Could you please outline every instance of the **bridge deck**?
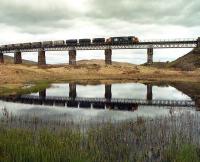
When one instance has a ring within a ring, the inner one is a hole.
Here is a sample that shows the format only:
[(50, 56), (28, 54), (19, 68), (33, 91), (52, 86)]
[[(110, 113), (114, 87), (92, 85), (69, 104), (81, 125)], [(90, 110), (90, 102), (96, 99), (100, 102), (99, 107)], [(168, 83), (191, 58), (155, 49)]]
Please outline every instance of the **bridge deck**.
[[(73, 46), (62, 45), (56, 46), (51, 46), (47, 48), (44, 48), (46, 52), (47, 51), (59, 51), (78, 50), (96, 50), (115, 49), (138, 49), (157, 48), (193, 48), (197, 47), (197, 43), (198, 43), (196, 39), (184, 39), (180, 40), (174, 39), (176, 40), (161, 40), (143, 41), (139, 42), (141, 43), (133, 44), (123, 44), (113, 45), (109, 45), (105, 43), (101, 44), (95, 44), (91, 43), (90, 45), (82, 45), (78, 44)], [(19, 48), (21, 49), (3, 50), (1, 51), (4, 53), (12, 53), (16, 51), (14, 50), (19, 50), (22, 52), (35, 52), (39, 50), (39, 48), (29, 48), (27, 49), (23, 48)]]

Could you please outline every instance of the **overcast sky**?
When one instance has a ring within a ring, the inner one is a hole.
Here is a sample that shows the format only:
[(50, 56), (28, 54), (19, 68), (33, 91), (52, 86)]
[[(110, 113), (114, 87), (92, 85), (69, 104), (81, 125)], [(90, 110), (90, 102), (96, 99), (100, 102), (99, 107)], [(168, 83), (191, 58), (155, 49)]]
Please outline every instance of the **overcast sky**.
[[(186, 0), (0, 0), (0, 44), (21, 42), (64, 39), (79, 38), (107, 37), (112, 36), (118, 36), (133, 35), (137, 36), (141, 39), (157, 39), (180, 38), (197, 38), (200, 34), (200, 0), (194, 0), (190, 1)], [(117, 50), (113, 52), (113, 59), (117, 61), (122, 61), (136, 63), (142, 63), (146, 61), (146, 50)], [(173, 49), (165, 50), (155, 50), (154, 61), (162, 61), (173, 60), (191, 50), (189, 49)], [(67, 52), (47, 52), (47, 63), (63, 63), (68, 61)], [(103, 59), (104, 55), (103, 51), (78, 51), (78, 60), (83, 59), (94, 59), (96, 58)], [(31, 54), (24, 54), (22, 58), (33, 60), (37, 60), (37, 56), (36, 52)], [(61, 55), (54, 55), (58, 53)]]

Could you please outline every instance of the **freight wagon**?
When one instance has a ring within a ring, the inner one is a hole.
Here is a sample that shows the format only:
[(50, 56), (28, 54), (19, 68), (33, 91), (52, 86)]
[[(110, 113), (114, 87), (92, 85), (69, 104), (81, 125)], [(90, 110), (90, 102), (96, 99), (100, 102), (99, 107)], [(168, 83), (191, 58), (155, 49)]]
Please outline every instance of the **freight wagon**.
[(53, 46), (53, 41), (43, 41), (42, 44), (43, 49), (44, 48), (48, 48)]
[(65, 41), (63, 40), (56, 40), (58, 41), (53, 41), (53, 46), (55, 47), (59, 47), (65, 45)]
[(105, 38), (94, 38), (92, 41), (93, 44), (104, 44), (105, 42)]
[(77, 45), (78, 41), (77, 39), (68, 39), (70, 40), (66, 40), (66, 45), (68, 46), (72, 46)]
[(21, 44), (22, 48), (27, 49), (31, 48), (32, 46), (32, 44), (30, 43), (23, 43)]
[(7, 50), (7, 45), (1, 45), (0, 49), (1, 47), (1, 50)]
[(91, 43), (91, 39), (79, 39), (79, 44), (82, 45), (90, 45)]
[(42, 47), (42, 43), (40, 42), (33, 42), (32, 44), (31, 42), (31, 47), (34, 48), (41, 48)]

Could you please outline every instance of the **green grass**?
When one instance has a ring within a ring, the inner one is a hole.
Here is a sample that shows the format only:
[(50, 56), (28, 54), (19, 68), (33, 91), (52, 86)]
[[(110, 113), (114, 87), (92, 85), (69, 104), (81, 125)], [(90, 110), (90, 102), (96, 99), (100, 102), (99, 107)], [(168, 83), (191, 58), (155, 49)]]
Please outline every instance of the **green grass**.
[(34, 161), (32, 162), (39, 161), (44, 162), (53, 161), (57, 162), (61, 161), (80, 162), (114, 162), (118, 161), (129, 162), (157, 161), (178, 162), (184, 162), (191, 161), (196, 162), (200, 161), (200, 138), (197, 129), (200, 125), (199, 116), (187, 114), (186, 115), (158, 118), (160, 119), (146, 119), (138, 118), (137, 122), (133, 121), (115, 122), (114, 121), (98, 123), (93, 123), (87, 124), (83, 122), (78, 124), (70, 121), (63, 122), (57, 121), (43, 120), (38, 118), (20, 117), (4, 117), (0, 122), (0, 161), (10, 162), (13, 161)]
[(24, 94), (37, 92), (45, 89), (49, 87), (51, 83), (50, 81), (46, 80), (42, 80), (40, 81), (39, 81), (27, 83), (27, 85), (34, 85), (32, 86), (27, 88), (19, 87), (21, 88), (17, 87), (19, 88), (7, 87), (0, 87), (0, 96), (4, 96), (14, 94), (20, 94), (20, 95)]
[(39, 131), (36, 135), (33, 132), (25, 130), (19, 129), (14, 129), (10, 130), (1, 130), (4, 131), (0, 136), (1, 140), (0, 147), (1, 151), (0, 156), (1, 161), (39, 161), (43, 162), (56, 161), (54, 162), (63, 161), (83, 161), (83, 159), (87, 160), (87, 155), (86, 157), (84, 153), (79, 146), (81, 143), (81, 136), (77, 133), (76, 133), (69, 131), (61, 133), (54, 133), (44, 130)]
[(27, 84), (32, 84), (35, 86), (31, 86), (33, 87), (23, 89), (21, 88), (17, 90), (17, 94), (24, 94), (38, 92), (47, 88), (50, 86), (51, 82), (47, 80), (40, 80), (42, 81), (31, 82), (33, 83), (29, 83)]
[(190, 144), (184, 143), (182, 144), (178, 150), (177, 148), (173, 146), (173, 142), (168, 148), (168, 150), (166, 150), (164, 156), (166, 160), (167, 158), (167, 161), (184, 162), (198, 162), (200, 161), (199, 148), (193, 144), (189, 143)]

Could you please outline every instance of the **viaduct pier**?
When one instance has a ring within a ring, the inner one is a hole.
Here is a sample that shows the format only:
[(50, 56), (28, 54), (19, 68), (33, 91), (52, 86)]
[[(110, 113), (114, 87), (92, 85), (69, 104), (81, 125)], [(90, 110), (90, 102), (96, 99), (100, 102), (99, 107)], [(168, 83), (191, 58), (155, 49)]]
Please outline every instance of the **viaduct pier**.
[[(39, 46), (34, 46), (28, 43), (17, 44), (9, 45), (4, 45), (0, 46), (0, 64), (4, 63), (4, 54), (9, 53), (14, 53), (14, 63), (17, 64), (21, 64), (22, 62), (22, 53), (25, 52), (38, 52), (38, 66), (45, 66), (46, 64), (46, 60), (45, 53), (48, 51), (68, 51), (69, 55), (69, 65), (76, 65), (76, 58), (77, 50), (104, 50), (105, 52), (105, 64), (109, 65), (112, 64), (112, 51), (118, 49), (146, 49), (147, 51), (147, 64), (152, 64), (153, 62), (153, 53), (154, 49), (176, 48), (199, 48), (200, 46), (200, 37), (196, 39), (185, 39), (163, 40), (156, 40), (148, 41), (150, 40), (144, 41), (146, 40), (142, 41), (142, 40), (138, 43), (133, 44), (129, 43), (122, 43), (114, 44), (100, 43), (79, 44), (79, 43), (69, 45), (67, 44), (58, 45), (52, 44), (48, 45), (44, 45), (43, 46), (41, 42), (37, 42), (37, 43), (41, 43)], [(54, 41), (50, 41), (48, 42), (52, 42)], [(26, 45), (29, 44), (29, 46)]]

